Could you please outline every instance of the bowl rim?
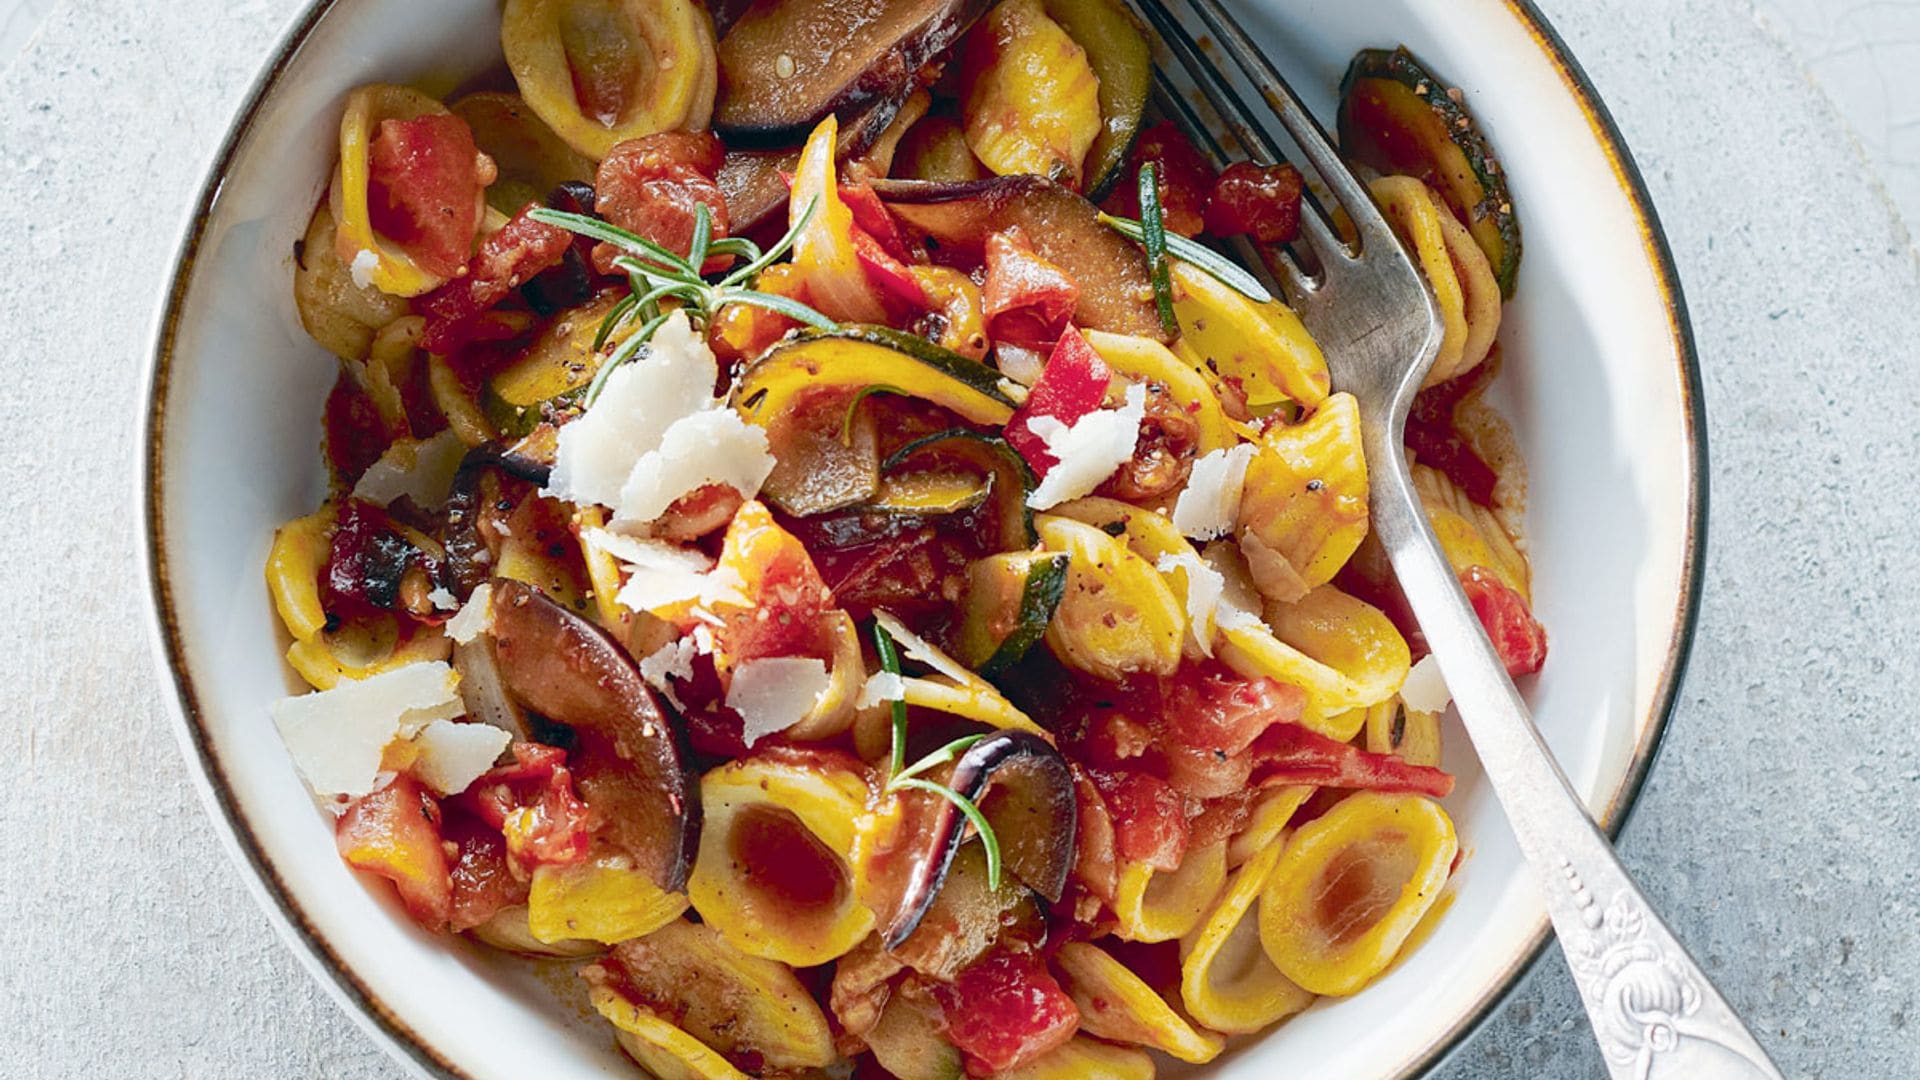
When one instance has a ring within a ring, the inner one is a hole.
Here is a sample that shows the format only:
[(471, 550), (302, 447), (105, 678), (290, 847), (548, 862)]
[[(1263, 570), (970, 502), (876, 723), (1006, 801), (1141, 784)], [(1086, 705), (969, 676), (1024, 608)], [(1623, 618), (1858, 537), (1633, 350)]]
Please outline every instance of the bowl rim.
[[(161, 695), (190, 771), (223, 844), (240, 867), (249, 890), (292, 952), (361, 1029), (397, 1061), (423, 1076), (470, 1076), (421, 1036), (358, 977), (314, 926), (272, 865), (232, 793), (202, 717), (185, 652), (170, 581), (163, 523), (166, 420), (164, 409), (180, 319), (210, 214), (242, 143), (292, 59), (339, 0), (309, 0), (278, 34), (267, 59), (248, 86), (209, 162), (176, 242), (164, 298), (150, 332), (151, 348), (139, 402), (139, 454), (133, 479), (142, 535), (135, 550), (149, 591), (148, 626), (157, 672), (174, 693)], [(1707, 422), (1701, 366), (1678, 270), (1645, 181), (1613, 117), (1564, 40), (1532, 0), (1498, 0), (1554, 68), (1585, 118), (1640, 226), (1641, 241), (1665, 305), (1675, 354), (1688, 463), (1688, 499), (1680, 588), (1670, 640), (1644, 732), (1599, 821), (1608, 838), (1617, 838), (1634, 808), (1667, 733), (1696, 634), (1704, 579), (1709, 497)], [(1500, 987), (1439, 1037), (1399, 1075), (1425, 1075), (1460, 1050), (1510, 996), (1540, 959), (1551, 934), (1543, 911), (1527, 945), (1501, 977)]]

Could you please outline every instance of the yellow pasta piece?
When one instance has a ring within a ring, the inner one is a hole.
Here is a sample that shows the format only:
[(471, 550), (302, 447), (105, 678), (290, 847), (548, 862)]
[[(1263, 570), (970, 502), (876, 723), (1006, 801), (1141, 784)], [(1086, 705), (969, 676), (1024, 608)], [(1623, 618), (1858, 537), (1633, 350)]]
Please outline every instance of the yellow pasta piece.
[(468, 123), (478, 149), (494, 161), (498, 176), (486, 191), (490, 208), (511, 216), (530, 203), (544, 205), (552, 189), (566, 181), (593, 181), (594, 162), (571, 148), (516, 94), (485, 91), (468, 94), (451, 104), (450, 111)]
[(1264, 953), (1253, 908), (1281, 855), (1281, 846), (1269, 843), (1239, 869), (1202, 925), (1183, 938), (1181, 996), (1189, 1015), (1208, 1028), (1227, 1034), (1255, 1033), (1306, 1007), (1314, 997), (1280, 973)]
[(1152, 1080), (1155, 1074), (1155, 1066), (1152, 1058), (1140, 1050), (1100, 1042), (1094, 1039), (1076, 1036), (1061, 1046), (1024, 1065), (998, 1073), (999, 1080)]
[(1035, 520), (1044, 549), (1071, 555), (1066, 592), (1046, 632), (1046, 641), (1065, 663), (1103, 679), (1117, 680), (1136, 672), (1170, 676), (1179, 663), (1187, 630), (1185, 609), (1154, 565), (1096, 527), (1060, 515), (1040, 515)]
[[(672, 129), (703, 130), (709, 122), (717, 88), (717, 65), (711, 19), (694, 0), (508, 0), (501, 18), (501, 45), (525, 103), (572, 149), (597, 162), (617, 143)], [(581, 89), (592, 86), (593, 100), (582, 100)]]
[(856, 703), (864, 687), (867, 676), (857, 625), (844, 611), (834, 610), (822, 616), (832, 635), (832, 654), (828, 662), (829, 685), (802, 720), (785, 732), (788, 738), (797, 741), (818, 741), (833, 738), (845, 732), (853, 721)]
[(1236, 445), (1240, 440), (1229, 422), (1218, 396), (1205, 377), (1159, 342), (1148, 338), (1116, 334), (1097, 330), (1085, 330), (1084, 334), (1088, 342), (1113, 371), (1135, 382), (1158, 382), (1198, 426), (1197, 451), (1202, 454)]
[(1461, 371), (1468, 330), (1463, 291), (1449, 254), (1440, 218), (1451, 214), (1439, 205), (1426, 185), (1416, 177), (1388, 176), (1374, 180), (1369, 188), (1389, 223), (1413, 255), (1428, 280), (1444, 325), (1443, 342), (1424, 383), (1429, 386), (1445, 381)]
[(319, 577), (330, 556), (330, 546), (336, 511), (329, 502), (310, 515), (292, 520), (276, 531), (266, 564), (267, 585), (278, 615), (295, 641), (314, 639), (324, 630), (327, 618), (320, 596)]
[(288, 662), (314, 689), (331, 690), (343, 680), (357, 681), (416, 662), (449, 659), (452, 642), (437, 630), (419, 629), (402, 642), (393, 616), (382, 615), (366, 622), (348, 624), (337, 631), (294, 642), (285, 654)]
[(1307, 785), (1291, 785), (1265, 789), (1256, 797), (1246, 822), (1229, 842), (1227, 864), (1231, 867), (1239, 867), (1267, 848), (1277, 846), (1294, 814), (1317, 788)]
[(528, 926), (531, 937), (543, 943), (589, 940), (611, 945), (648, 934), (679, 918), (689, 905), (685, 895), (662, 891), (649, 875), (635, 870), (627, 859), (613, 856), (565, 866), (541, 865), (532, 876), (528, 906)]
[(1177, 1013), (1169, 1003), (1118, 960), (1096, 946), (1082, 941), (1064, 945), (1056, 958), (1064, 977), (1064, 987), (1081, 1011), (1081, 1031), (1111, 1041), (1158, 1049), (1181, 1061), (1198, 1064), (1209, 1062), (1224, 1049), (1224, 1040), (1215, 1033), (1198, 1028)]
[[(399, 297), (415, 297), (441, 284), (443, 279), (419, 266), (407, 252), (377, 234), (372, 224), (369, 195), (371, 145), (381, 122), (387, 119), (408, 120), (431, 114), (445, 115), (449, 111), (435, 99), (409, 88), (386, 84), (374, 84), (356, 89), (348, 97), (339, 128), (339, 163), (329, 191), (329, 210), (336, 224), (335, 250), (339, 259), (350, 268), (358, 261), (372, 263), (363, 276), (378, 290)], [(363, 252), (374, 258), (362, 261)]]
[(1235, 383), (1249, 407), (1262, 414), (1287, 401), (1314, 409), (1329, 395), (1330, 376), (1321, 350), (1292, 310), (1278, 301), (1256, 303), (1203, 271), (1176, 260), (1171, 267), (1175, 312), (1181, 333), (1173, 349), (1191, 366)]
[(1302, 687), (1308, 699), (1299, 723), (1332, 738), (1350, 727), (1350, 711), (1364, 706), (1370, 690), (1345, 674), (1322, 663), (1277, 637), (1266, 626), (1248, 624), (1221, 628), (1217, 656), (1238, 673), (1249, 678), (1265, 677)]
[[(1437, 198), (1434, 203), (1440, 210), (1437, 217), (1447, 254), (1461, 290), (1466, 329), (1461, 356), (1452, 377), (1465, 374), (1485, 361), (1496, 339), (1503, 311), (1503, 299), (1498, 282), (1487, 256), (1464, 225)], [(1430, 385), (1435, 381), (1430, 374), (1426, 382)]]
[(1485, 569), (1531, 604), (1530, 569), (1525, 555), (1516, 546), (1493, 511), (1475, 504), (1439, 470), (1415, 464), (1411, 469), (1414, 486), (1436, 536), (1457, 574), (1477, 565)]
[[(1090, 496), (1058, 506), (1051, 512), (1108, 531), (1118, 526), (1127, 548), (1158, 570), (1176, 598), (1181, 612), (1191, 621), (1192, 608), (1189, 602), (1190, 574), (1188, 559), (1199, 560), (1199, 555), (1166, 514), (1116, 499)], [(1197, 652), (1193, 647), (1200, 640), (1211, 643), (1215, 628), (1212, 612), (1208, 612), (1205, 626), (1190, 626), (1186, 645), (1188, 653)]]
[(606, 951), (605, 946), (597, 942), (582, 940), (541, 941), (531, 932), (529, 906), (523, 904), (501, 909), (486, 922), (470, 929), (471, 936), (485, 944), (497, 949), (536, 957), (577, 958), (596, 956)]
[(448, 362), (440, 355), (428, 355), (428, 382), (433, 401), (461, 442), (470, 448), (481, 445), (498, 437), (498, 433)]
[(1267, 549), (1285, 560), (1306, 588), (1330, 582), (1367, 534), (1369, 481), (1362, 445), (1358, 403), (1349, 393), (1330, 396), (1308, 419), (1292, 425), (1276, 424), (1264, 432), (1246, 475), (1239, 511), (1241, 527)]
[(408, 313), (407, 299), (385, 293), (370, 284), (355, 284), (350, 266), (338, 253), (335, 220), (327, 204), (317, 206), (298, 251), (294, 281), (294, 299), (303, 327), (317, 342), (343, 360), (355, 363), (365, 358), (375, 330)]
[(870, 789), (864, 777), (831, 765), (802, 764), (788, 758), (741, 758), (710, 770), (701, 780), (703, 821), (699, 849), (688, 885), (690, 900), (703, 919), (742, 952), (798, 966), (814, 966), (845, 954), (873, 928), (875, 915), (856, 895), (851, 862), (858, 822), (865, 814)]
[[(1378, 609), (1330, 585), (1320, 585), (1295, 604), (1266, 604), (1264, 613), (1267, 624), (1281, 641), (1343, 676), (1350, 688), (1352, 708), (1367, 708), (1388, 701), (1399, 691), (1412, 664), (1409, 647), (1390, 619)], [(1366, 717), (1331, 710), (1325, 721), (1327, 733), (1346, 742), (1359, 732)]]
[(769, 1071), (781, 1075), (826, 1067), (836, 1059), (831, 1032), (823, 1012), (791, 970), (779, 963), (741, 953), (711, 927), (678, 920), (644, 937), (617, 945), (606, 960), (583, 969), (594, 1007), (625, 1035), (620, 1044), (658, 1077), (740, 1077), (723, 1055), (758, 1055)]
[(1122, 866), (1112, 907), (1119, 924), (1115, 935), (1128, 941), (1154, 942), (1178, 939), (1199, 923), (1226, 880), (1226, 846), (1224, 842), (1188, 851), (1177, 870), (1169, 873), (1136, 862)]
[(1390, 964), (1409, 935), (1438, 898), (1458, 849), (1453, 824), (1437, 803), (1419, 796), (1362, 792), (1347, 797), (1326, 814), (1295, 831), (1262, 893), (1259, 917), (1261, 941), (1271, 962), (1292, 981), (1315, 994), (1345, 995), (1357, 992)]
[(966, 143), (981, 163), (998, 175), (1027, 174), (1052, 177), (1076, 188), (1087, 152), (1102, 129), (1097, 78), (1083, 48), (1046, 14), (1039, 0), (1001, 0), (966, 39), (962, 54), (962, 70), (966, 85), (962, 113)]

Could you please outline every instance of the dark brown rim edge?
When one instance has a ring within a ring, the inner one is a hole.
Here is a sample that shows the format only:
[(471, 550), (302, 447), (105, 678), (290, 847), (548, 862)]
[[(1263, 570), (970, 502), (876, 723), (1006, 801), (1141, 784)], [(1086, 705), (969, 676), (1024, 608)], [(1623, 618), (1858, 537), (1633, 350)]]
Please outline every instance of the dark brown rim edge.
[(194, 767), (194, 780), (231, 855), (244, 864), (251, 893), (297, 958), (369, 1036), (400, 1063), (423, 1075), (465, 1077), (464, 1073), (424, 1041), (353, 972), (314, 927), (269, 860), (236, 803), (222, 765), (210, 743), (185, 661), (163, 542), (165, 401), (180, 314), (210, 214), (235, 156), (274, 85), (336, 0), (314, 0), (280, 32), (270, 59), (253, 80), (210, 163), (176, 249), (164, 304), (157, 315), (141, 420), (144, 458), (137, 495), (147, 534), (139, 550), (151, 588), (153, 640), (163, 679), (173, 683), (177, 738)]
[[(141, 419), (144, 453), (137, 496), (146, 526), (145, 544), (137, 546), (151, 586), (153, 639), (164, 678), (173, 683), (177, 737), (194, 765), (194, 780), (230, 852), (246, 866), (249, 887), (277, 930), (311, 972), (371, 1037), (399, 1061), (426, 1075), (467, 1076), (422, 1039), (361, 981), (317, 932), (271, 864), (238, 807), (207, 734), (185, 661), (171, 592), (163, 541), (165, 397), (180, 313), (209, 216), (233, 160), (272, 87), (336, 0), (314, 0), (283, 29), (269, 60), (252, 82), (210, 163), (178, 245), (164, 303), (157, 316)], [(1644, 180), (1614, 120), (1566, 44), (1532, 0), (1502, 0), (1547, 55), (1584, 112), (1638, 218), (1666, 303), (1679, 360), (1691, 479), (1685, 558), (1674, 635), (1651, 708), (1651, 727), (1602, 817), (1606, 834), (1616, 838), (1630, 816), (1665, 737), (1691, 650), (1699, 613), (1707, 533), (1708, 473), (1704, 395), (1699, 359), (1676, 266)], [(1542, 956), (1550, 931), (1543, 914), (1531, 944), (1503, 980), (1505, 984), (1400, 1075), (1420, 1075), (1451, 1057), (1488, 1021)]]

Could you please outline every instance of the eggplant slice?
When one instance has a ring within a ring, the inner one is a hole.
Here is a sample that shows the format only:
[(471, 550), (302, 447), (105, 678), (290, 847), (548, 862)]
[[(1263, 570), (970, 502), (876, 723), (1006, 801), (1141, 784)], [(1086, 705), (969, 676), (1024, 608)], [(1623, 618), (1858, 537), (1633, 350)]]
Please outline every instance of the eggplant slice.
[[(1026, 732), (1002, 731), (973, 744), (956, 762), (947, 786), (977, 803), (998, 838), (1005, 870), (1049, 902), (1057, 902), (1063, 893), (1076, 853), (1077, 805), (1073, 782), (1066, 759), (1047, 741)], [(951, 802), (942, 799), (933, 814), (926, 849), (885, 932), (884, 944), (890, 949), (898, 947), (914, 932), (939, 894), (965, 837), (968, 820)]]
[(1168, 341), (1155, 307), (1148, 263), (1139, 247), (1100, 222), (1097, 209), (1080, 195), (1049, 179), (1030, 175), (1014, 175), (961, 183), (892, 179), (873, 180), (873, 188), (902, 222), (940, 247), (968, 255), (983, 251), (989, 236), (1018, 225), (1038, 254), (1059, 266), (1081, 289), (1072, 322), (1083, 328)]
[(683, 892), (697, 846), (700, 812), (682, 726), (642, 677), (631, 657), (603, 630), (522, 582), (496, 578), (492, 600), (492, 634), (506, 693), (518, 704), (575, 731), (578, 741), (568, 760), (583, 798), (605, 820), (606, 835), (664, 890)]
[(441, 576), (443, 583), (463, 604), (473, 590), (490, 577), (494, 556), (479, 527), (486, 496), (485, 475), (492, 470), (544, 487), (550, 477), (550, 465), (513, 451), (498, 443), (488, 443), (470, 449), (461, 461), (451, 485), (445, 509), (446, 518), (443, 540), (447, 556)]
[(830, 112), (845, 118), (883, 101), (892, 103), (878, 126), (882, 129), (912, 90), (922, 67), (953, 44), (991, 5), (985, 0), (757, 0), (731, 24), (717, 46), (719, 90), (711, 125), (733, 144), (767, 146), (796, 143)]

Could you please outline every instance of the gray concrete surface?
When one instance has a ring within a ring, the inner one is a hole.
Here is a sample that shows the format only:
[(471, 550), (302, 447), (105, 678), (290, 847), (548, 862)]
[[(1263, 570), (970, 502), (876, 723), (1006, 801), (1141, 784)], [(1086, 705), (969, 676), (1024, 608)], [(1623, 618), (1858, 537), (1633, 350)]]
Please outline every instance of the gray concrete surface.
[[(1920, 273), (1903, 227), (1840, 117), (1779, 36), (1798, 17), (1825, 33), (1844, 15), (1901, 4), (1836, 4), (1823, 22), (1819, 0), (1542, 0), (1625, 128), (1669, 229), (1700, 336), (1712, 422), (1714, 517), (1708, 587), (1695, 661), (1661, 761), (1624, 841), (1625, 858), (1794, 1078), (1918, 1077), (1920, 751), (1911, 732), (1920, 601)], [(0, 77), (0, 248), (13, 272), (0, 298), (0, 514), (6, 526), (0, 589), (16, 606), (0, 625), (0, 756), (8, 765), (0, 828), (13, 850), (0, 859), (0, 1074), (41, 1077), (387, 1077), (399, 1072), (328, 1002), (273, 937), (214, 838), (175, 749), (142, 638), (130, 464), (145, 338), (181, 208), (265, 45), (298, 0), (150, 6), (127, 0), (67, 0)], [(1439, 1074), (1447, 1079), (1600, 1077), (1563, 962), (1550, 953), (1497, 1015)]]

